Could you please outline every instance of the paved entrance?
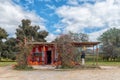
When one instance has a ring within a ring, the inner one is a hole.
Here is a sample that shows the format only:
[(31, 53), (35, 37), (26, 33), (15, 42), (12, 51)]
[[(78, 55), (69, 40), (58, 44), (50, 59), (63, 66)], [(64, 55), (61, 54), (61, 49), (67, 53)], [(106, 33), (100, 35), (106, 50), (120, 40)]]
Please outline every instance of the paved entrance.
[(49, 65), (36, 65), (32, 66), (34, 69), (55, 69), (55, 66)]

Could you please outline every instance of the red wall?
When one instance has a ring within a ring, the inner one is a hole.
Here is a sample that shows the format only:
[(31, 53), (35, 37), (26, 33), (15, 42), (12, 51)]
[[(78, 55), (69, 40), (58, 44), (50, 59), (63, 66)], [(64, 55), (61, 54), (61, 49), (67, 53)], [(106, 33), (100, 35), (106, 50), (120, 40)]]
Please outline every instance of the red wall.
[[(51, 62), (52, 60), (51, 64), (54, 64), (55, 56), (55, 46), (54, 45), (50, 46), (49, 45), (45, 46), (41, 45), (34, 45), (34, 46), (29, 56), (28, 57), (28, 64), (33, 65), (38, 65), (47, 64), (47, 57), (46, 50), (47, 52), (49, 48), (51, 51), (51, 60), (52, 58)], [(32, 55), (36, 52), (36, 48), (38, 48), (38, 52), (42, 53), (41, 54), (40, 56), (36, 56)], [(44, 52), (44, 56), (41, 55), (43, 55), (42, 52)], [(43, 60), (44, 58), (44, 62)]]

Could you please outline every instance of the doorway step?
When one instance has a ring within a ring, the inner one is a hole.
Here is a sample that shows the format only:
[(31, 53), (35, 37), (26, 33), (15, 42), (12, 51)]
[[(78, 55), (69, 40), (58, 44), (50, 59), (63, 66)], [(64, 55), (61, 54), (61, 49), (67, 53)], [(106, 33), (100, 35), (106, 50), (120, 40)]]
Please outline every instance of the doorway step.
[(51, 70), (56, 68), (56, 66), (48, 65), (33, 65), (33, 67), (32, 65), (33, 69), (38, 69), (47, 70), (47, 69)]

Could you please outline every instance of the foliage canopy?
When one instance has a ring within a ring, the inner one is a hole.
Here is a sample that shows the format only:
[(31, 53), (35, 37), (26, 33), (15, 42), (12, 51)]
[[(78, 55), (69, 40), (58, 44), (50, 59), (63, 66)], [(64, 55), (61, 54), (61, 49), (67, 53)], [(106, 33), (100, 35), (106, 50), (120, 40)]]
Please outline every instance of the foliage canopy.
[(112, 28), (110, 29), (105, 32), (98, 38), (103, 44), (101, 47), (102, 50), (104, 54), (103, 55), (103, 59), (110, 60), (117, 60), (115, 59), (120, 57), (120, 53), (119, 55), (120, 51), (120, 29)]
[(37, 25), (33, 26), (31, 25), (31, 21), (27, 19), (24, 19), (20, 22), (22, 22), (21, 26), (20, 24), (19, 27), (20, 28), (16, 29), (16, 35), (18, 40), (23, 41), (25, 37), (26, 39), (27, 37), (28, 42), (30, 40), (34, 41), (45, 42), (46, 41), (45, 38), (48, 34), (48, 32), (44, 31), (46, 30), (41, 31), (39, 26), (35, 26)]

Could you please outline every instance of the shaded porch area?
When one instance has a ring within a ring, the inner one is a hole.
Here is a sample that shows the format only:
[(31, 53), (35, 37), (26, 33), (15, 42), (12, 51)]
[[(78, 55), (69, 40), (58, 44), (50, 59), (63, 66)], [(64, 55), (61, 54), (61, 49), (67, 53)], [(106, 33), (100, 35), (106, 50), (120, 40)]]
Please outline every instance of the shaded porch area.
[[(73, 46), (80, 49), (81, 51), (85, 51), (85, 55), (86, 55), (86, 57), (85, 60), (86, 62), (89, 61), (89, 60), (92, 61), (92, 64), (94, 64), (94, 65), (98, 65), (98, 57), (99, 57), (99, 46), (98, 45), (100, 44), (100, 42), (72, 42)], [(89, 52), (88, 51), (89, 50)], [(90, 53), (89, 52), (90, 52)], [(80, 54), (81, 54), (81, 53)]]

